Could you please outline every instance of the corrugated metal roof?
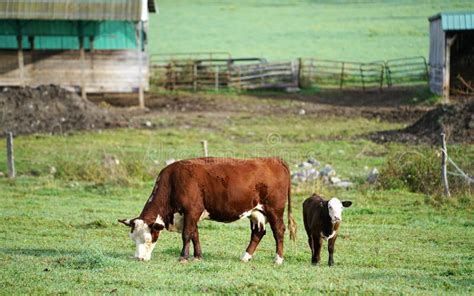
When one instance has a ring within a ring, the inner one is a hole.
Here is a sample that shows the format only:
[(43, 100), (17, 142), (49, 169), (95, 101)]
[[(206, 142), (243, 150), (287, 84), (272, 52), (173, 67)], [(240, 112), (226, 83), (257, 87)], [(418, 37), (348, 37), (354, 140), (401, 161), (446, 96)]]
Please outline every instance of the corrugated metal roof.
[[(137, 21), (141, 19), (141, 7), (143, 3), (141, 0), (0, 0), (0, 19), (27, 19), (62, 20), (120, 20)], [(154, 7), (154, 3), (147, 3), (151, 5)]]
[(474, 11), (472, 12), (446, 12), (438, 14), (429, 18), (430, 22), (431, 21), (441, 18), (442, 26), (443, 31), (458, 30), (474, 30)]

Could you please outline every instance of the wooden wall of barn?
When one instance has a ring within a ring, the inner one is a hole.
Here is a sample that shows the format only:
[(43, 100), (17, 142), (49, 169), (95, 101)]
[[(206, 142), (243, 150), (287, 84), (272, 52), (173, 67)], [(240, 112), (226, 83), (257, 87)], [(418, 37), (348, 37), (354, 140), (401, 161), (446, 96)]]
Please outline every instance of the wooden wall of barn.
[(140, 76), (139, 56), (137, 50), (86, 51), (83, 69), (79, 51), (41, 51), (37, 50), (31, 51), (24, 51), (24, 71), (22, 76), (19, 67), (18, 54), (16, 50), (0, 50), (0, 86), (33, 86), (52, 84), (80, 89), (81, 77), (83, 73), (86, 92), (130, 92), (138, 90), (141, 77), (145, 90), (149, 89), (148, 76), (148, 60), (146, 52), (141, 52), (142, 67)]
[(441, 18), (430, 21), (430, 44), (429, 59), (430, 71), (429, 80), (430, 89), (433, 93), (442, 94), (443, 92), (443, 81), (445, 62), (445, 33), (442, 28)]

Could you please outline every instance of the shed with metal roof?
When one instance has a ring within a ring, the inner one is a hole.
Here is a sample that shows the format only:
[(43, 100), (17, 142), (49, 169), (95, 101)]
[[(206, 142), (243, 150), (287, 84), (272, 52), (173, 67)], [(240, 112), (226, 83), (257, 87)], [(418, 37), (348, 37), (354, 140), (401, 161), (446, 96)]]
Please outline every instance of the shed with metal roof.
[[(43, 84), (55, 84), (70, 88), (81, 90), (83, 95), (87, 92), (132, 92), (137, 91), (142, 94), (148, 87), (148, 61), (147, 46), (148, 14), (157, 10), (153, 0), (1, 0), (0, 5), (0, 86), (35, 86)], [(143, 99), (139, 101), (143, 106)]]
[(430, 88), (432, 92), (443, 95), (445, 102), (449, 101), (450, 94), (463, 95), (463, 94), (470, 95), (474, 92), (474, 11), (472, 12), (446, 12), (440, 13), (429, 18), (430, 26), (430, 50), (429, 54), (430, 74)]

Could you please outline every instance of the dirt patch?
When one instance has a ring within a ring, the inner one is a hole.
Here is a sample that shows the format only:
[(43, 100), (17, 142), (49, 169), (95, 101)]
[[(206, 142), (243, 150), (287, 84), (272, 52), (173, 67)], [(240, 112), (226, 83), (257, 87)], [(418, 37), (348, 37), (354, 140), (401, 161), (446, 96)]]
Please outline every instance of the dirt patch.
[(64, 133), (72, 130), (95, 129), (128, 126), (127, 118), (120, 114), (100, 107), (88, 101), (83, 99), (75, 93), (68, 91), (57, 86), (41, 86), (37, 88), (5, 88), (0, 93), (0, 133), (12, 132), (16, 134), (45, 133)]
[(398, 130), (380, 132), (369, 135), (369, 138), (377, 142), (389, 142), (394, 141), (408, 143), (420, 143), (439, 144), (441, 140), (440, 133), (445, 131), (449, 143), (474, 143), (474, 100), (468, 103), (456, 105), (441, 105), (427, 113), (412, 125), (404, 129)]

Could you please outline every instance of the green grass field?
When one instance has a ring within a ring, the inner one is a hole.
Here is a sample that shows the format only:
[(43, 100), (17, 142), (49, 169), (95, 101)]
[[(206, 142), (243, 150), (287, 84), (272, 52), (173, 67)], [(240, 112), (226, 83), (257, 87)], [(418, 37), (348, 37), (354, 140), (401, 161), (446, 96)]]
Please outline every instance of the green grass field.
[[(186, 294), (201, 293), (224, 294), (311, 294), (332, 292), (338, 294), (472, 294), (474, 284), (473, 269), (474, 257), (473, 196), (461, 196), (433, 207), (432, 197), (400, 190), (386, 191), (364, 185), (365, 166), (381, 168), (390, 152), (414, 149), (400, 144), (379, 145), (357, 137), (362, 132), (396, 128), (402, 125), (357, 118), (353, 119), (313, 116), (298, 117), (288, 114), (264, 116), (242, 111), (229, 114), (189, 114), (161, 113), (151, 119), (164, 127), (151, 130), (118, 129), (99, 132), (78, 132), (65, 136), (32, 135), (15, 138), (16, 159), (19, 176), (14, 182), (0, 177), (0, 294), (107, 294), (113, 292), (121, 294)], [(166, 159), (195, 157), (201, 154), (200, 140), (208, 138), (211, 155), (248, 157), (253, 156), (280, 155), (293, 165), (312, 155), (323, 163), (331, 163), (340, 175), (355, 181), (359, 185), (351, 190), (335, 190), (316, 183), (293, 187), (293, 206), (298, 225), (298, 238), (295, 246), (290, 243), (286, 234), (285, 263), (281, 266), (274, 266), (274, 240), (269, 232), (262, 241), (253, 260), (245, 265), (238, 258), (247, 246), (250, 235), (248, 221), (223, 224), (210, 221), (201, 221), (200, 232), (205, 261), (178, 264), (181, 241), (179, 234), (163, 232), (150, 262), (133, 261), (134, 244), (128, 237), (128, 229), (115, 221), (119, 218), (132, 218), (139, 214), (152, 188), (154, 179)], [(344, 212), (344, 220), (336, 246), (335, 267), (327, 267), (327, 252), (324, 248), (321, 266), (312, 266), (301, 214), (301, 202), (314, 191), (354, 201), (354, 205)], [(114, 170), (102, 164), (103, 155), (115, 155), (121, 162)], [(464, 162), (471, 160), (474, 153), (472, 146), (458, 146), (465, 156)], [(0, 149), (0, 171), (6, 172), (5, 151)], [(288, 101), (278, 100), (272, 104), (292, 104)], [(51, 173), (51, 166), (57, 169)]]
[(312, 57), (320, 59), (352, 60), (361, 62), (415, 56), (428, 57), (429, 37), (429, 26), (428, 17), (442, 11), (453, 11), (474, 10), (474, 2), (469, 0), (399, 1), (396, 0), (374, 1), (296, 1), (292, 0), (258, 1), (245, 0), (241, 1), (198, 1), (186, 0), (176, 1), (165, 0), (157, 2), (161, 13), (152, 16), (150, 24), (150, 53), (198, 52), (221, 51), (229, 52), (235, 57), (264, 57), (271, 60), (285, 60), (301, 57)]

